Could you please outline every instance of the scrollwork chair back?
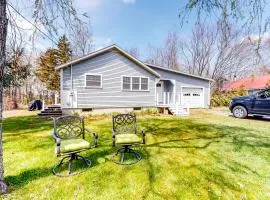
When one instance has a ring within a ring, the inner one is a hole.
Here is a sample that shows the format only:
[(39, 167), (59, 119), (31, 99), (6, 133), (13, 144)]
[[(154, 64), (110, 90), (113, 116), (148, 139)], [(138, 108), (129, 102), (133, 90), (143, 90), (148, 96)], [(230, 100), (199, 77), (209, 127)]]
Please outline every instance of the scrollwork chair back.
[(129, 114), (118, 114), (120, 115), (113, 116), (113, 129), (115, 132), (115, 134), (122, 134), (135, 133), (136, 135), (136, 116)]
[(84, 119), (80, 117), (76, 116), (65, 116), (61, 117), (54, 119), (54, 131), (57, 136), (62, 139), (69, 139), (76, 138), (82, 135), (83, 139), (84, 137)]

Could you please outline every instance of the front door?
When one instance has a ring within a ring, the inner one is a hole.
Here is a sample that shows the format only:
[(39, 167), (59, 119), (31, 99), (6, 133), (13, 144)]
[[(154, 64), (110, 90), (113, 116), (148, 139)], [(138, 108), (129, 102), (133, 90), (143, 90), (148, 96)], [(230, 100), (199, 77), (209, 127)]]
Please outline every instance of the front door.
[(159, 81), (156, 85), (157, 99), (157, 103), (159, 104), (163, 104), (163, 100), (164, 90), (164, 85), (163, 81)]
[(252, 104), (253, 110), (253, 112), (256, 113), (265, 114), (269, 114), (270, 112), (270, 89), (268, 90), (266, 90), (262, 92), (259, 92), (256, 96), (256, 97), (253, 101), (253, 106)]

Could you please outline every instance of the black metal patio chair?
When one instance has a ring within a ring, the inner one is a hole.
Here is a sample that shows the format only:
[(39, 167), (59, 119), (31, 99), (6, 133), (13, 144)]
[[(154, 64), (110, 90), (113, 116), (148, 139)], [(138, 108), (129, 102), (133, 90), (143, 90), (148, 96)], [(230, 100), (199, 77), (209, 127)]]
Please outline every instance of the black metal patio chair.
[[(134, 150), (130, 148), (135, 145), (145, 144), (145, 132), (137, 125), (136, 121), (136, 117), (135, 115), (127, 114), (118, 114), (120, 115), (113, 116), (112, 120), (113, 124), (112, 133), (112, 138), (113, 146), (117, 145), (121, 147), (116, 153), (113, 158), (114, 163), (125, 165), (132, 164), (136, 163), (141, 160), (141, 155), (137, 152)], [(130, 159), (126, 161), (124, 157), (133, 157), (133, 160), (130, 161)], [(119, 154), (120, 155), (120, 159), (116, 159), (116, 158)]]
[[(63, 116), (58, 118), (54, 118), (54, 130), (52, 135), (55, 140), (56, 144), (56, 156), (64, 156), (60, 163), (53, 168), (53, 173), (58, 176), (68, 176), (76, 174), (76, 172), (72, 173), (72, 161), (82, 159), (89, 168), (91, 165), (91, 161), (78, 154), (79, 153), (87, 150), (97, 146), (98, 137), (97, 133), (91, 131), (85, 128), (84, 123), (84, 118), (76, 116)], [(68, 173), (64, 174), (57, 172), (66, 159), (68, 159)], [(94, 143), (92, 144), (85, 140), (85, 132), (92, 133), (94, 138)]]

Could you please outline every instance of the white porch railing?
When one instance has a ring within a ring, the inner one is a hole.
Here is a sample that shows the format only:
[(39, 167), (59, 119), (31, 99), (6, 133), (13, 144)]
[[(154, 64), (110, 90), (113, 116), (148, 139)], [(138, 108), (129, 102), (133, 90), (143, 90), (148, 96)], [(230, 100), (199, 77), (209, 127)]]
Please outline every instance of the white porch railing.
[(161, 93), (157, 93), (156, 96), (156, 104), (159, 105), (167, 105), (176, 104), (180, 102), (180, 99), (177, 98), (175, 93), (167, 92), (159, 92)]
[(181, 97), (179, 92), (179, 94), (167, 92), (163, 92), (161, 93), (157, 93), (156, 96), (156, 104), (163, 107), (168, 107), (169, 109), (174, 115), (183, 116), (189, 115), (189, 107), (184, 105), (181, 105)]

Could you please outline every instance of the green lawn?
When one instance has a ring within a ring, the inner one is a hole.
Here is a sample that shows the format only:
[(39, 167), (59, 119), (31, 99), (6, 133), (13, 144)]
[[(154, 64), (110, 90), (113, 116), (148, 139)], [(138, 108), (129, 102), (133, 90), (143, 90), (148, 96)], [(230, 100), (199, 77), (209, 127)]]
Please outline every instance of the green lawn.
[(123, 166), (117, 165), (111, 161), (111, 157), (115, 151), (111, 146), (111, 119), (96, 120), (87, 122), (87, 126), (99, 133), (99, 147), (82, 154), (92, 159), (93, 167), (78, 175), (67, 178), (60, 178), (51, 174), (52, 167), (59, 162), (54, 153), (54, 142), (50, 135), (52, 130), (52, 122), (32, 116), (7, 118), (4, 122), (4, 134), (3, 138), (4, 148), (5, 178), (9, 186), (10, 192), (3, 198), (12, 199), (126, 199), (265, 199), (270, 199), (270, 121), (263, 121), (247, 119), (240, 120), (207, 110), (193, 111), (191, 117), (183, 118), (164, 116), (152, 116), (142, 117), (138, 120), (140, 125), (147, 131), (147, 145), (136, 149), (142, 153), (143, 158), (139, 163), (129, 166)]

